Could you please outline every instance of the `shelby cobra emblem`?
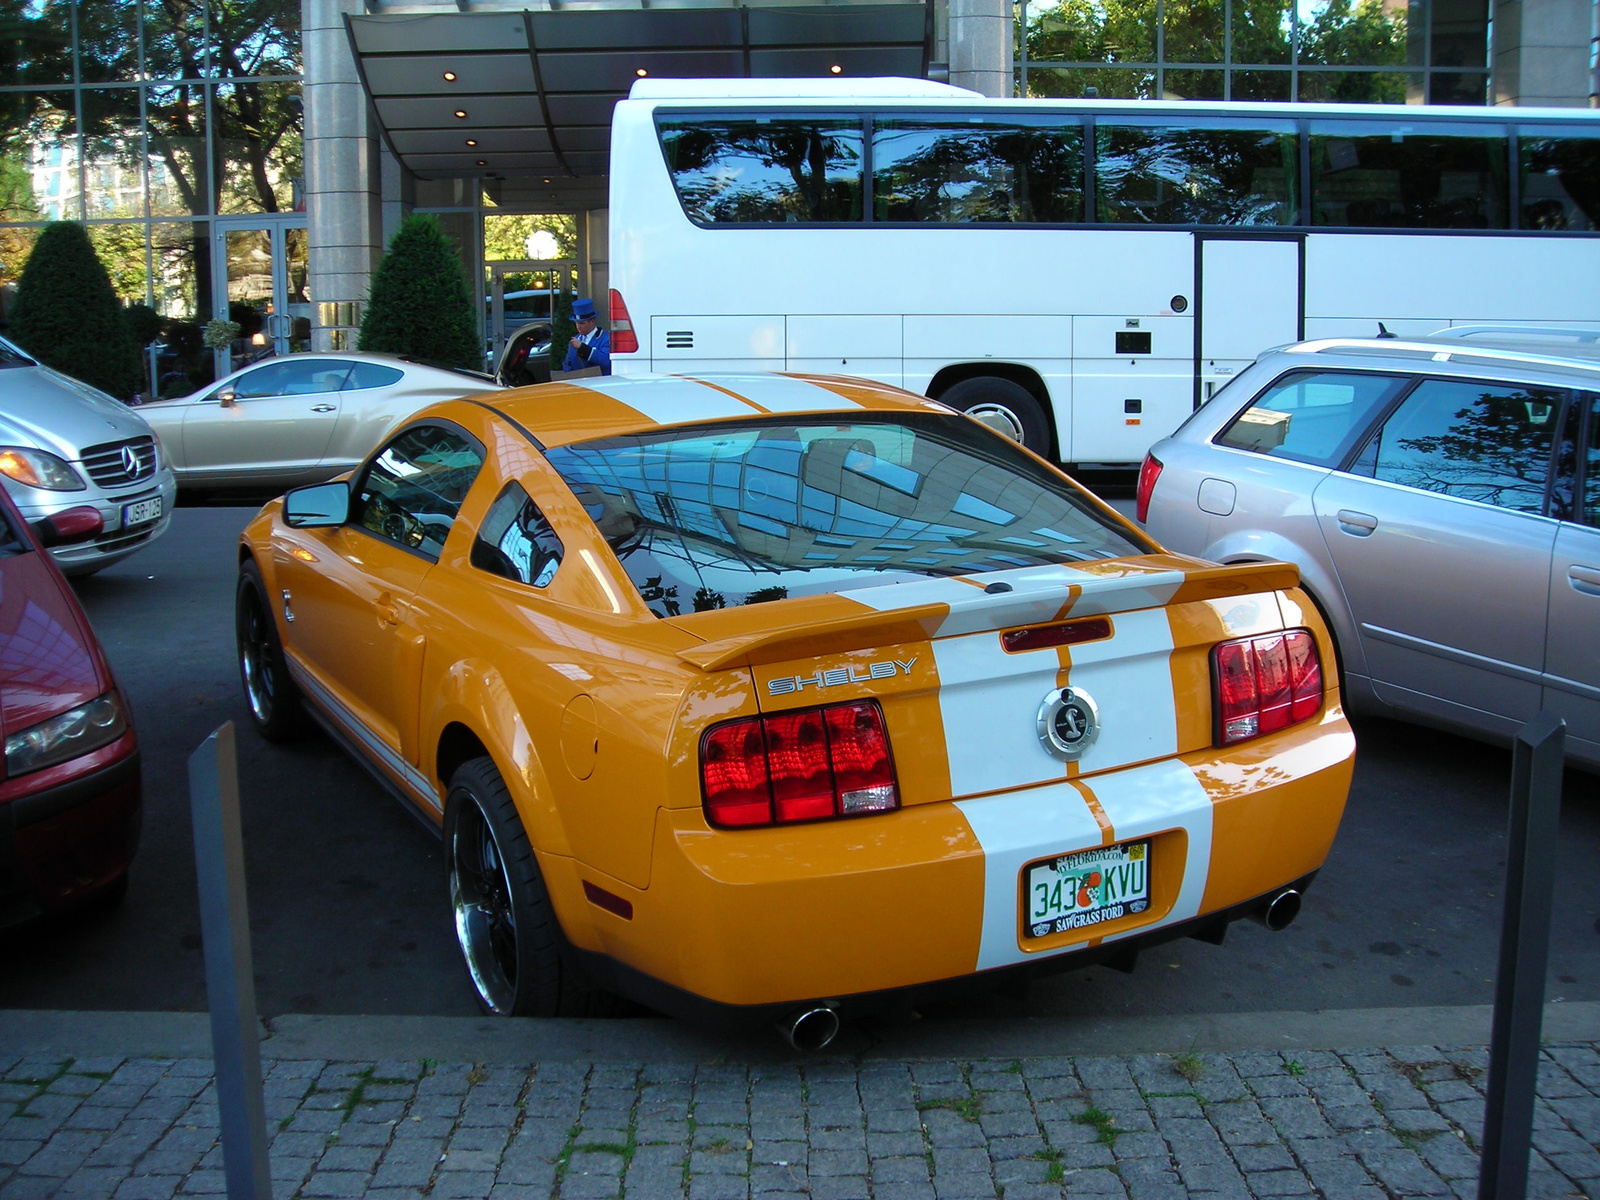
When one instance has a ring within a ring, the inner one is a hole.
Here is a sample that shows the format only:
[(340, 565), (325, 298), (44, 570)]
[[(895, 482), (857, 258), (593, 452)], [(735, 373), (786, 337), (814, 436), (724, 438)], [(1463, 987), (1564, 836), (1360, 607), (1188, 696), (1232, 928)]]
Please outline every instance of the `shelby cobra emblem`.
[(1069, 687), (1053, 690), (1046, 695), (1038, 711), (1037, 728), (1039, 738), (1046, 751), (1058, 759), (1069, 762), (1078, 760), (1095, 741), (1099, 731), (1098, 710), (1092, 698), (1082, 690)]

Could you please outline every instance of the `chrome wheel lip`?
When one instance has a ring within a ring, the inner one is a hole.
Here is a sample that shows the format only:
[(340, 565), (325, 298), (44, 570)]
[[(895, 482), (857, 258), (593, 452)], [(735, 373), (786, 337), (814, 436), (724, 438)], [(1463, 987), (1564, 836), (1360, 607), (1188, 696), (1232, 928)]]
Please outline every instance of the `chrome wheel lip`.
[(1020, 416), (1012, 409), (1002, 404), (990, 403), (980, 403), (965, 410), (967, 415), (1006, 437), (1020, 444), (1025, 442), (1025, 430)]
[(255, 719), (264, 724), (272, 720), (274, 684), (270, 642), (265, 624), (268, 619), (258, 598), (252, 595), (243, 601), (244, 612), (238, 636), (241, 672), (246, 696)]
[[(448, 849), (450, 898), (458, 945), (480, 1001), (494, 1014), (509, 1015), (515, 1003), (516, 980), (515, 913), (511, 898), (513, 894), (509, 872), (494, 833), (475, 799), (467, 798), (454, 824)], [(512, 959), (510, 978), (495, 944), (498, 938)], [(509, 947), (503, 944), (508, 936), (511, 940)], [(487, 851), (493, 861), (485, 861)]]

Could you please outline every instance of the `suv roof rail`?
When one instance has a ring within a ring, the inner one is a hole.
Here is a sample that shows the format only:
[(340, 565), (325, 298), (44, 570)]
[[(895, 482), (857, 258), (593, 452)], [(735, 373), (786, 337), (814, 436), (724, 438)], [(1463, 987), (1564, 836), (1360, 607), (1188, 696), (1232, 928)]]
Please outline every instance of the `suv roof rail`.
[(1438, 330), (1427, 336), (1431, 338), (1455, 338), (1459, 339), (1482, 337), (1518, 340), (1526, 338), (1544, 338), (1588, 344), (1600, 343), (1600, 329), (1588, 328), (1485, 323), (1455, 326)]
[(1591, 372), (1600, 371), (1600, 346), (1596, 350), (1596, 357), (1590, 357), (1580, 352), (1560, 354), (1476, 344), (1463, 344), (1466, 339), (1431, 336), (1424, 338), (1329, 338), (1309, 340), (1287, 348), (1287, 353), (1310, 354), (1358, 352), (1376, 357), (1412, 359), (1427, 358), (1436, 362), (1472, 363), (1490, 365), (1513, 363), (1536, 366), (1547, 366)]

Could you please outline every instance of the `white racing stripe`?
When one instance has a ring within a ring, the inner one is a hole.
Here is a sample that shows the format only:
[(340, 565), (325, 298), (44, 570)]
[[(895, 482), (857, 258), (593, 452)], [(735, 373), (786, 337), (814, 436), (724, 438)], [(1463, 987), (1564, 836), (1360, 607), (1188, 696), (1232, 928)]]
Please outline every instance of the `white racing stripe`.
[(983, 849), (985, 860), (984, 906), (980, 946), (975, 971), (1004, 966), (1039, 956), (1022, 952), (1018, 942), (1020, 873), (1026, 862), (1056, 854), (1100, 846), (1101, 830), (1083, 797), (1076, 789), (1064, 783), (1015, 793), (957, 802), (956, 807), (963, 813)]
[[(1024, 952), (1018, 938), (1022, 869), (1028, 862), (1101, 845), (1101, 830), (1081, 793), (1064, 783), (1007, 794), (957, 802), (985, 854), (984, 911), (976, 971), (1081, 950), (1094, 935), (1090, 926), (1084, 939), (1046, 951)], [(1188, 855), (1180, 891), (1172, 910), (1163, 919), (1106, 939), (1115, 940), (1196, 916), (1204, 892), (1211, 851), (1213, 804), (1196, 777), (1181, 761), (1169, 760), (1085, 780), (1113, 824), (1119, 842), (1175, 828), (1184, 828), (1188, 837)]]
[(754, 408), (734, 397), (691, 380), (651, 375), (594, 377), (569, 381), (624, 404), (659, 424), (668, 425), (741, 416), (750, 417), (757, 415)]
[(774, 413), (799, 413), (840, 409), (860, 409), (861, 405), (835, 392), (805, 380), (778, 375), (749, 373), (708, 373), (692, 377), (731, 391)]
[(1118, 613), (1113, 616), (1113, 638), (1071, 647), (1068, 684), (1089, 694), (1099, 711), (1099, 734), (1079, 761), (1080, 774), (1088, 775), (1177, 753), (1176, 715), (1170, 661), (1173, 645), (1171, 627), (1165, 608)]
[(1004, 651), (996, 634), (989, 632), (954, 638), (942, 638), (931, 643), (939, 680), (939, 698), (953, 797), (1063, 779), (1065, 766), (1045, 750), (1037, 735), (1037, 714), (1045, 695), (1055, 688), (1060, 662), (1054, 648), (1011, 655)]

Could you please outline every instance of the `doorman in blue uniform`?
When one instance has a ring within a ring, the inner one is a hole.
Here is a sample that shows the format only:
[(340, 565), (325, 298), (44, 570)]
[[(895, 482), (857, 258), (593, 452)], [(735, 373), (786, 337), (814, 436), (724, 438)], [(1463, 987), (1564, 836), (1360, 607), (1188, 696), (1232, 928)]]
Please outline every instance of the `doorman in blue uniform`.
[(611, 374), (609, 334), (598, 327), (595, 306), (589, 298), (579, 298), (573, 302), (572, 313), (578, 334), (571, 338), (561, 369), (569, 371), (598, 366), (604, 375)]

